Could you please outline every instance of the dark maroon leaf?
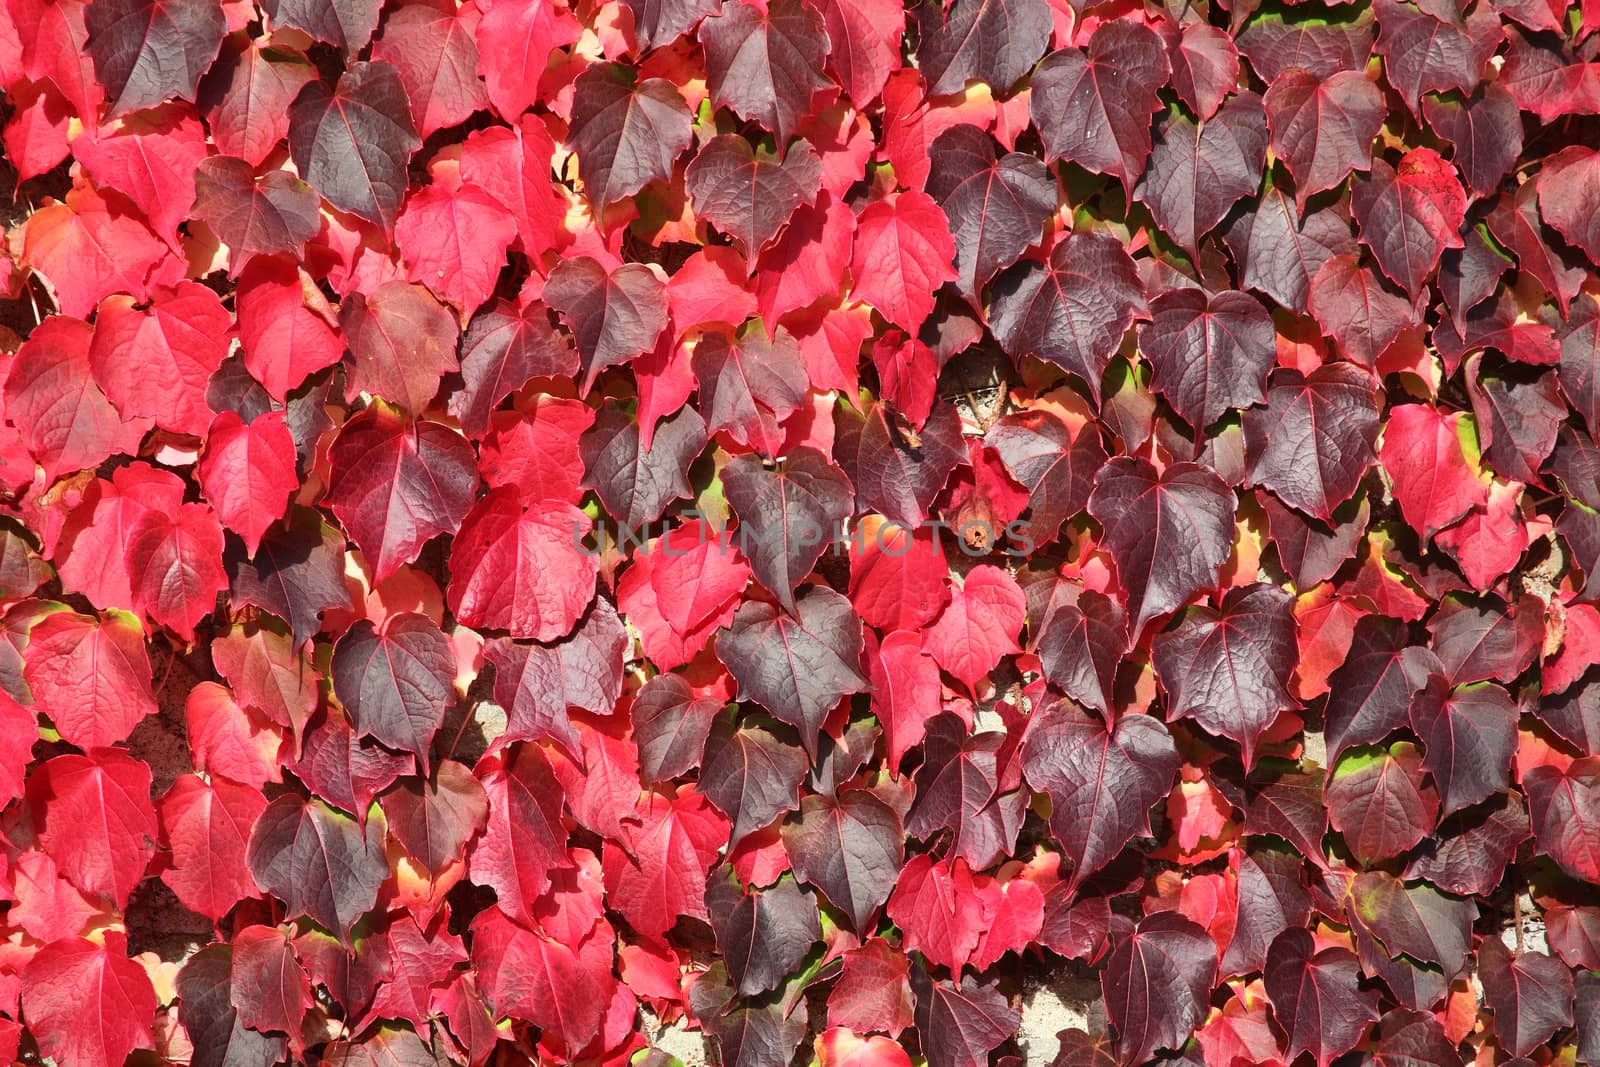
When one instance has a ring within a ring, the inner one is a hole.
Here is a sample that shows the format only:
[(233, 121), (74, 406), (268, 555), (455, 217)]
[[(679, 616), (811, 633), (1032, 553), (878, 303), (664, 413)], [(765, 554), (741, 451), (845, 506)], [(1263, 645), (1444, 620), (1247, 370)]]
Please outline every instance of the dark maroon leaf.
[(1376, 992), (1358, 989), (1359, 969), (1355, 954), (1344, 948), (1330, 947), (1317, 951), (1311, 932), (1297, 927), (1280, 933), (1269, 948), (1262, 980), (1276, 1020), (1288, 1036), (1288, 1053), (1291, 1058), (1309, 1050), (1319, 1067), (1327, 1067), (1331, 1061), (1354, 1047), (1372, 1022), (1378, 1019)]
[(1584, 420), (1591, 433), (1600, 428), (1600, 302), (1585, 294), (1574, 302), (1566, 320), (1566, 325), (1561, 335), (1561, 355), (1558, 371), (1561, 390), (1571, 402), (1574, 409)]
[(1507, 683), (1514, 681), (1539, 653), (1544, 641), (1544, 605), (1535, 597), (1523, 596), (1508, 608), (1495, 596), (1470, 603), (1455, 597), (1445, 599), (1427, 626), (1433, 638), (1432, 646), (1442, 665), (1442, 672), (1450, 685), (1459, 686), (1492, 679)]
[(1552, 857), (1568, 874), (1585, 881), (1593, 880), (1600, 869), (1600, 831), (1593, 814), (1600, 801), (1600, 759), (1586, 757), (1576, 761), (1563, 771), (1551, 766), (1536, 767), (1524, 774), (1522, 783), (1528, 800), (1533, 830), (1539, 852)]
[(1295, 178), (1296, 205), (1303, 211), (1308, 196), (1337, 186), (1354, 170), (1366, 171), (1371, 165), (1370, 147), (1383, 123), (1385, 110), (1379, 88), (1358, 70), (1343, 70), (1322, 78), (1298, 67), (1277, 75), (1264, 97), (1273, 151)]
[(782, 840), (797, 878), (821, 891), (835, 908), (848, 917), (855, 932), (864, 936), (872, 929), (871, 920), (893, 889), (903, 862), (904, 831), (899, 811), (868, 789), (844, 788), (835, 797), (807, 796), (801, 803), (799, 821), (790, 820), (782, 827)]
[(576, 759), (581, 742), (568, 717), (568, 708), (577, 708), (601, 715), (609, 715), (620, 697), (629, 636), (610, 601), (599, 596), (571, 635), (550, 643), (495, 638), (486, 644), (485, 656), (495, 667), (494, 696), (507, 713), (506, 729), (497, 744), (551, 738)]
[(1396, 742), (1387, 748), (1355, 748), (1335, 762), (1325, 793), (1328, 818), (1359, 862), (1369, 864), (1403, 854), (1425, 837), (1436, 823), (1439, 807), (1438, 791), (1425, 781), (1422, 759), (1415, 746), (1406, 742)]
[(597, 213), (613, 202), (638, 193), (652, 180), (671, 178), (674, 160), (688, 148), (691, 140), (691, 116), (686, 102), (670, 82), (657, 77), (636, 81), (633, 71), (619, 63), (591, 64), (575, 81), (569, 139), (578, 156), (579, 171), (587, 197)]
[(1304, 215), (1284, 189), (1275, 184), (1266, 189), (1258, 204), (1246, 205), (1224, 231), (1224, 238), (1239, 268), (1240, 285), (1266, 294), (1295, 312), (1305, 312), (1311, 281), (1325, 262), (1337, 255), (1356, 256), (1357, 246), (1348, 220), (1330, 207), (1317, 208)]
[(1370, 515), (1370, 502), (1364, 497), (1346, 503), (1334, 511), (1330, 525), (1309, 517), (1282, 503), (1271, 493), (1261, 493), (1256, 496), (1266, 514), (1271, 538), (1281, 565), (1294, 580), (1298, 588), (1309, 589), (1330, 578), (1353, 556), (1366, 531)]
[(1553, 460), (1550, 465), (1552, 472), (1570, 497), (1588, 508), (1600, 508), (1600, 446), (1588, 435), (1579, 433), (1569, 426), (1561, 432)]
[(773, 457), (782, 451), (785, 438), (783, 422), (806, 402), (809, 384), (800, 350), (789, 331), (782, 329), (771, 339), (758, 327), (734, 339), (719, 332), (705, 333), (696, 347), (691, 362), (698, 384), (700, 406), (711, 432), (725, 431), (734, 441)]
[(290, 624), (296, 645), (306, 643), (319, 631), (324, 610), (350, 606), (350, 592), (344, 582), (345, 544), (343, 538), (311, 509), (293, 507), (286, 522), (275, 525), (263, 537), (253, 558), (247, 555), (243, 541), (232, 537), (226, 541), (223, 562), (229, 578), (232, 600), (238, 605), (254, 605), (283, 619)]
[(731, 871), (721, 867), (710, 874), (706, 897), (719, 952), (740, 995), (753, 996), (776, 988), (791, 971), (797, 969), (814, 942), (822, 938), (816, 903), (793, 879), (783, 879), (767, 890), (745, 890)]
[(367, 45), (377, 27), (382, 4), (379, 0), (264, 0), (263, 6), (274, 22), (302, 30), (316, 40), (326, 42), (342, 50), (347, 57), (353, 57)]
[(1219, 569), (1232, 553), (1235, 502), (1232, 491), (1211, 471), (1190, 463), (1175, 464), (1158, 473), (1149, 462), (1120, 455), (1101, 469), (1087, 507), (1104, 529), (1105, 543), (1116, 566), (1118, 583), (1129, 599), (1130, 634), (1135, 640), (1149, 621), (1181, 608), (1194, 594), (1216, 586)]
[[(92, 0), (81, 13), (88, 33), (87, 47), (97, 77), (109, 96), (111, 117), (161, 103), (172, 96), (193, 102), (202, 75), (217, 57), (227, 26), (223, 11), (208, 0)], [(92, 123), (97, 117), (85, 114), (82, 118)]]
[(1150, 834), (1149, 809), (1169, 791), (1179, 766), (1177, 750), (1163, 723), (1150, 716), (1136, 713), (1120, 717), (1109, 730), (1102, 721), (1065, 700), (1053, 700), (1033, 712), (1021, 752), (1022, 768), (1029, 784), (1052, 797), (1051, 830), (1074, 865), (1071, 877), (1074, 886), (1111, 861), (1134, 836)]
[(1557, 520), (1556, 529), (1572, 554), (1574, 563), (1583, 572), (1584, 580), (1578, 592), (1578, 599), (1583, 602), (1590, 602), (1600, 597), (1600, 559), (1600, 515), (1580, 502), (1569, 500)]
[(358, 621), (336, 644), (331, 671), (334, 689), (358, 737), (370, 737), (390, 747), (413, 754), (424, 768), (428, 767), (431, 741), (442, 722), (447, 705), (453, 697), (457, 662), (448, 637), (425, 615), (407, 612), (387, 617), (381, 630), (369, 620)]
[(1276, 335), (1268, 309), (1247, 293), (1229, 290), (1209, 297), (1199, 289), (1175, 289), (1160, 296), (1150, 303), (1151, 321), (1139, 328), (1140, 348), (1155, 370), (1152, 386), (1190, 426), (1203, 431), (1230, 409), (1248, 407), (1264, 398), (1267, 376), (1275, 363)]
[(910, 981), (916, 997), (916, 1024), (921, 1049), (931, 1067), (981, 1067), (989, 1061), (989, 1053), (1012, 1035), (1020, 1023), (1020, 1016), (1010, 1008), (993, 981), (986, 984), (970, 976), (961, 978), (957, 984), (946, 980), (933, 980), (922, 966), (914, 964), (910, 969)]
[(1484, 67), (1502, 40), (1500, 21), (1493, 8), (1486, 4), (1478, 5), (1464, 17), (1455, 8), (1432, 4), (1416, 6), (1396, 0), (1377, 0), (1375, 6), (1379, 27), (1376, 52), (1383, 57), (1385, 77), (1415, 114), (1421, 94), (1455, 90), (1469, 92), (1477, 86)]
[(1515, 101), (1503, 87), (1491, 82), (1465, 97), (1428, 95), (1422, 98), (1422, 112), (1431, 128), (1454, 147), (1453, 159), (1469, 187), (1481, 196), (1493, 193), (1522, 153), (1523, 137), (1521, 117)]
[(485, 826), (489, 804), (483, 788), (464, 765), (454, 760), (444, 760), (439, 763), (431, 780), (408, 778), (383, 798), (382, 805), (390, 830), (408, 853), (431, 872), (440, 872), (453, 861), (461, 858), (467, 843)]
[(1494, 236), (1516, 259), (1518, 267), (1538, 280), (1564, 311), (1575, 296), (1588, 272), (1582, 254), (1564, 246), (1544, 224), (1539, 213), (1539, 181), (1537, 177), (1522, 184), (1512, 194), (1502, 194), (1489, 217), (1489, 226)]
[(703, 449), (708, 437), (704, 420), (694, 408), (686, 407), (656, 427), (650, 446), (642, 445), (639, 427), (632, 416), (614, 400), (600, 406), (593, 425), (579, 440), (584, 466), (582, 485), (595, 491), (611, 516), (632, 532), (657, 519), (672, 501), (694, 495), (687, 476), (690, 465)]
[(1384, 1015), (1379, 1024), (1371, 1059), (1379, 1067), (1464, 1067), (1455, 1042), (1446, 1034), (1437, 1018), (1427, 1013), (1396, 1007)]
[(1381, 427), (1376, 382), (1370, 374), (1346, 362), (1319, 366), (1308, 377), (1288, 368), (1274, 373), (1265, 409), (1254, 408), (1244, 418), (1246, 457), (1250, 482), (1270, 489), (1281, 500), (1324, 521), (1330, 521), (1335, 510), (1352, 496), (1376, 457), (1375, 447)]
[(319, 716), (312, 719), (304, 733), (299, 757), (284, 763), (315, 795), (364, 821), (374, 797), (415, 766), (413, 758), (387, 751), (375, 743), (359, 741), (343, 712), (328, 706)]
[(205, 222), (230, 251), (230, 263), (237, 270), (250, 255), (283, 252), (301, 256), (306, 242), (317, 234), (321, 226), (319, 197), (306, 183), (282, 171), (272, 171), (257, 180), (249, 163), (234, 156), (215, 156), (203, 160), (194, 172), (196, 198), (190, 214)]
[(1265, 83), (1273, 83), (1286, 69), (1299, 68), (1326, 79), (1339, 71), (1363, 69), (1372, 54), (1376, 28), (1372, 12), (1364, 11), (1355, 16), (1332, 20), (1317, 11), (1297, 6), (1290, 6), (1281, 11), (1263, 11), (1239, 32), (1236, 41), (1254, 71)]
[(1560, 693), (1543, 695), (1535, 709), (1536, 715), (1560, 737), (1574, 745), (1585, 755), (1600, 755), (1600, 675), (1591, 668), (1583, 677)]
[(385, 62), (359, 62), (347, 68), (332, 91), (324, 82), (313, 82), (298, 95), (290, 111), (289, 144), (298, 171), (332, 206), (365, 219), (386, 231), (391, 229), (408, 187), (407, 170), (411, 156), (421, 145), (410, 112), (410, 103), (396, 69)]
[(641, 47), (647, 49), (667, 45), (694, 29), (703, 17), (718, 12), (722, 0), (623, 0), (633, 14), (635, 35)]
[(544, 289), (544, 298), (574, 333), (584, 372), (583, 389), (588, 391), (601, 370), (629, 362), (652, 350), (667, 324), (668, 312), (666, 285), (644, 264), (626, 263), (609, 272), (590, 257), (564, 258), (551, 273)]
[(1160, 28), (1166, 43), (1171, 72), (1171, 86), (1181, 101), (1204, 122), (1210, 120), (1228, 94), (1236, 88), (1239, 70), (1239, 55), (1227, 31), (1196, 20), (1184, 26), (1179, 34), (1171, 22), (1163, 22)]
[(831, 86), (822, 70), (831, 46), (821, 15), (802, 0), (776, 0), (763, 11), (750, 4), (725, 2), (721, 13), (701, 21), (697, 35), (705, 51), (711, 101), (774, 133), (780, 146), (787, 145), (801, 118), (808, 113), (812, 94)]
[(807, 1011), (803, 999), (792, 1011), (786, 1012), (781, 1002), (761, 1003), (744, 1000), (723, 1015), (701, 1018), (701, 1025), (716, 1041), (720, 1062), (728, 1067), (785, 1067), (792, 1059), (800, 1043), (807, 1035)]
[(1467, 199), (1454, 170), (1433, 149), (1419, 148), (1408, 152), (1394, 168), (1382, 159), (1373, 159), (1369, 174), (1355, 181), (1351, 193), (1352, 212), (1358, 224), (1361, 241), (1370, 249), (1384, 273), (1414, 298), (1418, 296), (1437, 265), (1444, 249), (1464, 247), (1460, 234)]
[(863, 642), (860, 620), (847, 599), (825, 587), (814, 587), (797, 599), (794, 618), (766, 603), (749, 602), (740, 607), (730, 630), (719, 632), (715, 643), (716, 653), (740, 685), (740, 700), (754, 700), (779, 719), (797, 728), (808, 753), (815, 757), (821, 724), (841, 698), (865, 690), (867, 683), (861, 672), (860, 656)]
[(1600, 975), (1581, 971), (1576, 978), (1575, 1016), (1578, 1028), (1577, 1040), (1578, 1046), (1577, 1057), (1582, 1062), (1593, 1063), (1600, 1059)]
[(1217, 946), (1205, 929), (1175, 910), (1150, 913), (1135, 926), (1123, 919), (1113, 920), (1121, 926), (1101, 974), (1101, 986), (1110, 1023), (1115, 1030), (1118, 1060), (1125, 1064), (1144, 1064), (1160, 1049), (1180, 1050), (1205, 1016), (1218, 968)]
[(1509, 792), (1496, 803), (1452, 816), (1442, 822), (1437, 832), (1419, 846), (1405, 869), (1405, 878), (1423, 878), (1447, 892), (1470, 896), (1488, 896), (1499, 886), (1520, 845), (1531, 836), (1527, 805), (1516, 792)]
[(1378, 615), (1368, 615), (1357, 621), (1346, 660), (1329, 676), (1329, 692), (1324, 711), (1326, 743), (1330, 758), (1335, 761), (1350, 747), (1378, 744), (1394, 731), (1407, 726), (1411, 697), (1425, 686), (1429, 674), (1441, 668), (1436, 656), (1428, 649), (1410, 644), (1406, 626), (1398, 621)]
[(1405, 956), (1391, 957), (1380, 941), (1362, 926), (1357, 924), (1350, 927), (1362, 973), (1382, 984), (1400, 1005), (1413, 1010), (1428, 1010), (1441, 1005), (1450, 987), (1440, 968), (1414, 962)]
[(1243, 813), (1243, 829), (1249, 835), (1272, 835), (1282, 839), (1315, 864), (1324, 866), (1322, 839), (1327, 829), (1328, 813), (1324, 806), (1323, 773), (1313, 764), (1308, 768), (1278, 760), (1262, 761), (1247, 778), (1241, 770), (1224, 765), (1221, 773), (1213, 775), (1213, 783), (1232, 805)]
[(1034, 66), (1049, 44), (1053, 23), (1050, 7), (1044, 0), (956, 0), (944, 11), (931, 7), (916, 9), (922, 31), (916, 59), (932, 97), (960, 93), (968, 81), (978, 80), (988, 84), (997, 96), (1007, 94), (1014, 84)]
[(1029, 492), (1029, 516), (1020, 530), (1039, 546), (1055, 540), (1064, 521), (1083, 510), (1093, 487), (1093, 476), (1107, 459), (1099, 431), (1091, 424), (1081, 427), (1074, 436), (1062, 420), (1044, 410), (1029, 410), (1002, 416), (989, 430), (983, 442), (998, 455), (1013, 478)]
[(1451, 322), (1458, 333), (1466, 331), (1468, 313), (1499, 292), (1501, 279), (1514, 262), (1489, 236), (1487, 226), (1469, 225), (1463, 234), (1464, 247), (1460, 249), (1447, 249), (1441, 257), (1438, 285), (1451, 314)]
[(1380, 940), (1392, 959), (1404, 955), (1414, 960), (1440, 966), (1448, 979), (1459, 973), (1467, 962), (1473, 944), (1472, 925), (1479, 911), (1471, 900), (1447, 896), (1423, 882), (1409, 885), (1384, 871), (1367, 871), (1356, 876), (1350, 885), (1347, 912), (1352, 920)]
[(331, 472), (325, 501), (362, 552), (374, 582), (381, 582), (419, 554), (424, 544), (438, 534), (455, 532), (470, 508), (477, 486), (477, 463), (471, 445), (458, 433), (441, 424), (425, 420), (411, 421), (383, 407), (370, 407), (344, 424), (330, 449)]
[(974, 870), (983, 870), (1014, 849), (1029, 797), (1019, 790), (1002, 791), (1002, 759), (1008, 758), (1005, 734), (993, 730), (968, 738), (966, 724), (951, 713), (941, 713), (927, 722), (923, 764), (915, 775), (916, 801), (906, 821), (906, 832), (926, 841), (945, 833), (950, 846), (947, 855), (961, 858)]
[(193, 1067), (272, 1067), (287, 1056), (287, 1040), (284, 1035), (262, 1033), (244, 1026), (230, 1000), (233, 949), (228, 944), (213, 944), (190, 956), (176, 976), (178, 1018), (194, 1043)]
[(1078, 376), (1098, 402), (1101, 380), (1131, 323), (1148, 314), (1143, 289), (1132, 261), (1119, 241), (1107, 233), (1075, 232), (1055, 246), (1048, 265), (1027, 261), (1002, 274), (995, 282), (989, 324), (1002, 348), (1016, 361), (1030, 355), (1049, 361)]
[(1593, 970), (1600, 961), (1600, 909), (1586, 905), (1575, 906), (1560, 904), (1547, 908), (1544, 914), (1548, 942), (1562, 960), (1575, 969)]
[(1218, 611), (1202, 605), (1187, 609), (1177, 626), (1155, 637), (1151, 654), (1157, 675), (1168, 696), (1167, 718), (1191, 717), (1206, 731), (1240, 742), (1247, 771), (1253, 762), (1256, 744), (1281, 712), (1297, 705), (1287, 688), (1298, 659), (1293, 598), (1282, 589), (1259, 583), (1230, 590)]
[(952, 404), (937, 401), (924, 425), (918, 431), (894, 408), (882, 402), (869, 404), (863, 413), (845, 404), (835, 407), (835, 456), (854, 489), (856, 511), (878, 513), (912, 530), (929, 519), (932, 505), (956, 467), (969, 459), (961, 431), (960, 418)]
[(1062, 955), (1089, 963), (1097, 962), (1109, 947), (1111, 917), (1110, 898), (1117, 890), (1094, 885), (1092, 880), (1082, 893), (1061, 881), (1046, 893), (1044, 918), (1037, 940), (1039, 944)]
[(1542, 479), (1540, 469), (1554, 448), (1561, 424), (1568, 410), (1555, 375), (1541, 374), (1528, 383), (1486, 374), (1476, 378), (1468, 377), (1468, 390), (1475, 416), (1480, 444), (1494, 470), (1505, 478), (1538, 484)]
[(465, 386), (449, 394), (448, 409), (468, 434), (478, 436), (487, 430), (493, 409), (506, 397), (536, 377), (568, 377), (576, 373), (579, 361), (572, 344), (551, 325), (546, 308), (534, 301), (519, 309), (506, 301), (495, 301), (475, 313), (460, 341), (460, 367)]
[(1496, 936), (1484, 937), (1478, 956), (1478, 975), (1483, 987), (1484, 1000), (1493, 1013), (1494, 1032), (1503, 1052), (1515, 1056), (1527, 1056), (1536, 1050), (1559, 1029), (1571, 1025), (1573, 1020), (1574, 991), (1571, 972), (1563, 963), (1543, 953), (1529, 952), (1512, 953)]
[(744, 136), (725, 134), (712, 139), (701, 148), (685, 171), (685, 189), (697, 214), (706, 218), (742, 245), (750, 261), (777, 236), (798, 208), (814, 204), (822, 189), (822, 165), (812, 145), (803, 139), (790, 146), (781, 161), (757, 156)]
[(1113, 1053), (1109, 1036), (1092, 1036), (1084, 1030), (1073, 1028), (1061, 1031), (1056, 1035), (1059, 1039), (1058, 1052), (1049, 1067), (1118, 1067), (1119, 1062)]
[(1340, 254), (1327, 260), (1311, 278), (1306, 305), (1325, 335), (1334, 338), (1344, 357), (1370, 368), (1400, 335), (1419, 321), (1419, 311), (1404, 295), (1376, 273), (1360, 265), (1354, 255)]
[(801, 447), (794, 450), (779, 470), (768, 470), (752, 455), (736, 457), (721, 472), (724, 492), (746, 535), (739, 542), (757, 579), (792, 613), (795, 609), (794, 589), (804, 581), (851, 513), (851, 486), (844, 474), (816, 449)]
[(679, 776), (700, 765), (706, 739), (716, 717), (723, 707), (722, 701), (709, 697), (696, 697), (689, 683), (682, 676), (668, 672), (648, 681), (635, 696), (631, 708), (635, 742), (638, 746), (641, 775), (647, 780), (662, 781)]
[(1031, 79), (1030, 114), (1042, 138), (1047, 163), (1066, 158), (1092, 172), (1119, 178), (1126, 189), (1131, 190), (1144, 172), (1151, 149), (1151, 117), (1161, 107), (1157, 92), (1167, 82), (1171, 69), (1159, 35), (1142, 22), (1110, 19), (1094, 29), (1086, 51), (1068, 48), (1050, 53)]
[(1182, 111), (1170, 111), (1158, 124), (1148, 166), (1134, 193), (1169, 237), (1193, 257), (1197, 255), (1201, 239), (1222, 221), (1236, 202), (1259, 191), (1268, 139), (1265, 115), (1260, 96), (1245, 92), (1234, 95), (1216, 114), (1198, 125)]
[(716, 718), (707, 738), (699, 776), (699, 790), (732, 820), (730, 848), (750, 833), (768, 827), (780, 814), (798, 809), (800, 787), (809, 765), (805, 753), (759, 725), (738, 726), (732, 714)]
[(1117, 668), (1127, 647), (1126, 622), (1120, 605), (1109, 597), (1091, 590), (1082, 590), (1075, 603), (1063, 605), (1053, 611), (1037, 633), (1031, 629), (1033, 651), (1039, 657), (1045, 678), (1075, 700), (1109, 717), (1112, 713), (1114, 684)]
[(961, 292), (973, 299), (997, 272), (1015, 263), (1027, 249), (1041, 241), (1046, 223), (1058, 205), (1055, 179), (1035, 156), (1014, 152), (999, 157), (992, 136), (975, 126), (961, 124), (940, 133), (929, 148), (930, 166), (926, 189), (949, 217), (956, 246), (956, 265)]
[(1306, 926), (1311, 910), (1311, 899), (1301, 879), (1302, 861), (1298, 855), (1257, 843), (1248, 848), (1237, 849), (1230, 856), (1230, 865), (1237, 877), (1238, 907), (1235, 928), (1221, 959), (1220, 972), (1222, 976), (1246, 974), (1263, 969), (1269, 945), (1282, 930)]
[(355, 923), (376, 904), (379, 887), (389, 873), (383, 845), (386, 824), (381, 816), (367, 818), (364, 831), (355, 820), (315, 800), (307, 801), (291, 794), (280, 797), (269, 804), (253, 827), (248, 848), (248, 863), (258, 886), (283, 900), (290, 916), (304, 915), (337, 934), (347, 946)]

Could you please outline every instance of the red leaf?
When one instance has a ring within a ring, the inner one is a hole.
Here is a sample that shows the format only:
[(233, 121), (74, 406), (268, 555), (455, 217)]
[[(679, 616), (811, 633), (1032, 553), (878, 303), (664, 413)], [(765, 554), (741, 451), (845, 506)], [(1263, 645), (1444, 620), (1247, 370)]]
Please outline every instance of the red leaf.
[(85, 323), (59, 315), (40, 325), (17, 352), (4, 385), (6, 415), (21, 427), (23, 441), (52, 481), (61, 473), (93, 467), (115, 453), (134, 452), (151, 423), (144, 420), (125, 421), (91, 377), (90, 356), (92, 329)]
[(953, 265), (955, 246), (946, 214), (932, 198), (919, 192), (905, 192), (889, 200), (875, 202), (859, 215), (851, 265), (855, 297), (875, 307), (885, 318), (912, 333), (918, 329), (934, 308), (934, 293), (942, 283), (958, 278)]
[(437, 182), (411, 198), (395, 222), (395, 235), (411, 281), (427, 285), (435, 294), (455, 308), (464, 322), (492, 295), (508, 249), (517, 236), (516, 219), (494, 197), (474, 184), (466, 183), (452, 190)]
[(272, 524), (282, 517), (289, 497), (299, 488), (294, 441), (280, 412), (266, 412), (247, 424), (234, 412), (226, 412), (215, 417), (206, 435), (206, 448), (198, 470), (201, 485), (225, 525), (243, 538), (248, 552), (254, 557), (263, 535)]
[(212, 508), (202, 504), (185, 504), (173, 514), (148, 510), (130, 529), (125, 562), (135, 606), (155, 623), (167, 626), (186, 641), (194, 640), (196, 627), (211, 614), (217, 594), (229, 588), (222, 566), (223, 533)]
[(84, 748), (109, 746), (125, 740), (141, 720), (157, 711), (143, 629), (135, 617), (113, 610), (104, 619), (63, 611), (48, 615), (33, 627), (23, 659), (23, 674), (33, 695), (35, 710), (48, 715), (63, 739)]
[(156, 994), (142, 966), (123, 956), (120, 936), (116, 947), (75, 938), (53, 942), (40, 950), (24, 968), (22, 1004), (30, 1030), (39, 1042), (41, 1053), (60, 1062), (89, 1067), (120, 1067), (134, 1049), (155, 1049), (153, 1026), (157, 1003)]
[(312, 1001), (309, 979), (296, 956), (292, 940), (279, 928), (251, 925), (237, 932), (233, 941), (233, 959), (230, 998), (241, 1022), (254, 1029), (285, 1031), (298, 1046), (302, 1020)]
[(1309, 1050), (1319, 1066), (1323, 1067), (1355, 1046), (1371, 1023), (1378, 1018), (1374, 991), (1357, 989), (1358, 967), (1355, 954), (1339, 946), (1318, 950), (1310, 931), (1292, 928), (1277, 936), (1269, 951), (1262, 979), (1276, 1019), (1287, 1034), (1290, 1057)]
[[(568, 634), (593, 598), (597, 561), (581, 544), (592, 523), (574, 506), (559, 501), (523, 502), (511, 487), (501, 487), (482, 498), (462, 523), (456, 539), (457, 555), (451, 566), (450, 605), (463, 624), (509, 630), (514, 637), (548, 641)], [(506, 575), (518, 576), (508, 583)]]
[(1478, 471), (1479, 456), (1476, 429), (1470, 416), (1460, 412), (1448, 413), (1430, 405), (1408, 404), (1391, 409), (1378, 457), (1392, 480), (1395, 497), (1407, 522), (1425, 539), (1452, 524), (1474, 506), (1486, 505), (1489, 493)]
[(258, 894), (245, 858), (250, 829), (268, 805), (258, 790), (217, 778), (208, 783), (193, 774), (180, 777), (161, 799), (160, 813), (163, 836), (172, 849), (172, 863), (160, 876), (186, 907), (219, 922), (235, 904)]
[(240, 275), (236, 303), (239, 334), (245, 366), (274, 399), (283, 400), (311, 374), (339, 362), (345, 347), (333, 328), (331, 312), (316, 286), (285, 257), (255, 256)]
[(606, 899), (641, 936), (658, 943), (681, 915), (708, 921), (704, 892), (706, 874), (726, 840), (730, 824), (697, 793), (685, 788), (672, 798), (654, 791), (640, 795), (638, 824), (626, 826), (622, 841), (605, 841), (602, 858)]
[(1021, 651), (1017, 641), (1026, 612), (1025, 600), (1014, 579), (1000, 568), (983, 564), (968, 572), (960, 588), (955, 591), (949, 604), (926, 632), (924, 645), (943, 668), (963, 682), (970, 690), (1007, 654)]
[(150, 801), (151, 769), (119, 749), (94, 748), (85, 755), (59, 755), (36, 768), (28, 779), (28, 802), (44, 814), (38, 832), (40, 844), (72, 884), (83, 891), (108, 896), (122, 909), (153, 856), (158, 835), (156, 813)]
[(566, 831), (560, 819), (565, 795), (542, 750), (526, 742), (514, 749), (509, 757), (488, 757), (476, 771), (489, 796), (488, 827), (470, 858), (471, 879), (495, 889), (501, 911), (521, 921), (532, 922), (530, 907), (550, 884), (550, 872), (570, 865), (565, 849)]
[(332, 467), (327, 490), (328, 505), (366, 557), (375, 582), (382, 582), (402, 565), (415, 559), (427, 541), (441, 533), (455, 533), (471, 506), (478, 479), (471, 446), (457, 433), (442, 425), (424, 420), (412, 422), (383, 408), (374, 407), (347, 422), (330, 448)]
[(489, 5), (474, 34), (479, 53), (478, 72), (486, 83), (488, 96), (502, 117), (513, 122), (536, 100), (539, 81), (555, 49), (570, 45), (579, 38), (580, 27), (563, 5), (555, 0), (535, 0), (529, 3), (498, 3)]

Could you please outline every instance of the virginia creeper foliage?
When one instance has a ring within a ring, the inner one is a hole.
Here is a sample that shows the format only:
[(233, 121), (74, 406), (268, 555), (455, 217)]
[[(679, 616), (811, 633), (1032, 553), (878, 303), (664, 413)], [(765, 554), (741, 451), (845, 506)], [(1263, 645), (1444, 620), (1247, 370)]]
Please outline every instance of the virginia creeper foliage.
[[(1600, 3), (1525, 0), (0, 0), (0, 882), (0, 1059), (72, 1067), (667, 1065), (698, 1039), (724, 1067), (884, 1067), (1600, 1063), (1600, 32)], [(1082, 1028), (1047, 1027), (1038, 1005), (1084, 983), (1099, 989)]]

